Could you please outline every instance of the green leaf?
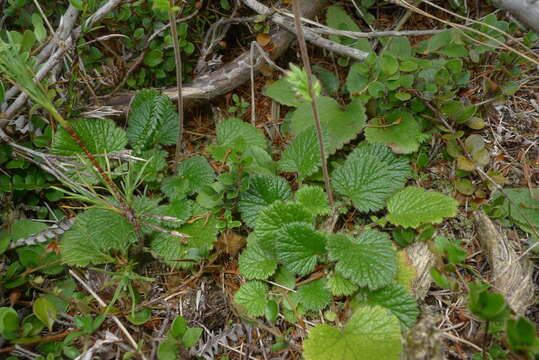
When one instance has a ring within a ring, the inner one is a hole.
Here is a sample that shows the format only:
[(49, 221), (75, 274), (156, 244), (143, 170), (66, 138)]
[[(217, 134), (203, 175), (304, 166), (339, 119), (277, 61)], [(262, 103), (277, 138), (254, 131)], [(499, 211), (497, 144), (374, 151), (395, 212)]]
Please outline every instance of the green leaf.
[(41, 17), (38, 13), (33, 13), (31, 17), (31, 21), (34, 27), (34, 32), (36, 39), (40, 42), (41, 42), (46, 39), (47, 35), (47, 32), (45, 27), (43, 23), (43, 19)]
[(452, 198), (443, 194), (433, 191), (428, 191), (421, 188), (411, 187), (408, 187), (398, 192), (390, 198), (387, 205), (388, 211), (387, 219), (394, 224), (399, 226), (417, 228), (420, 224), (435, 223), (440, 223), (444, 218), (456, 216), (458, 202)]
[(195, 327), (193, 328), (188, 328), (185, 333), (182, 340), (182, 345), (186, 348), (192, 347), (193, 346), (197, 343), (199, 339), (202, 334), (203, 330), (202, 328)]
[(133, 148), (143, 150), (151, 148), (158, 144), (167, 145), (176, 144), (178, 137), (178, 115), (169, 97), (152, 89), (148, 89), (137, 92), (133, 100), (128, 118), (128, 124), (127, 135), (130, 143)]
[[(524, 188), (508, 188), (504, 189), (504, 193), (509, 197), (503, 202), (503, 207), (511, 219), (513, 220), (527, 231), (530, 232), (528, 221), (535, 227), (539, 229), (539, 189), (531, 189), (522, 187)], [(498, 192), (493, 197), (495, 200), (505, 195)]]
[(362, 287), (367, 287), (371, 290), (375, 290), (383, 287), (393, 282), (397, 271), (397, 264), (396, 253), (387, 234), (371, 229), (367, 229), (356, 238), (341, 234), (334, 234), (329, 240), (327, 246), (330, 258), (337, 262), (335, 269), (344, 276)]
[(253, 227), (260, 211), (278, 200), (288, 200), (292, 196), (290, 188), (287, 181), (283, 178), (271, 175), (252, 175), (249, 180), (249, 185), (247, 189), (240, 193), (240, 200), (238, 204), (238, 208), (242, 216), (242, 218), (248, 226)]
[(178, 354), (180, 350), (177, 342), (173, 339), (166, 339), (160, 343), (158, 347), (157, 356), (159, 360), (177, 360), (177, 354)]
[(155, 149), (146, 150), (139, 153), (137, 151), (132, 155), (148, 160), (145, 162), (141, 161), (137, 161), (131, 164), (134, 173), (138, 174), (143, 170), (144, 177), (144, 181), (148, 182), (152, 182), (157, 180), (159, 173), (165, 169), (167, 165), (166, 161), (166, 157), (168, 154), (165, 150)]
[(126, 256), (130, 244), (136, 243), (136, 239), (133, 227), (124, 216), (114, 212), (106, 210), (92, 208), (78, 215), (72, 228), (63, 235), (60, 245), (62, 259), (64, 263), (71, 265), (84, 267), (90, 264), (100, 264), (114, 261), (111, 251), (117, 251)]
[(161, 63), (163, 62), (163, 54), (162, 50), (158, 49), (152, 49), (145, 54), (143, 60), (145, 65), (149, 66), (150, 67), (155, 67)]
[(248, 237), (248, 244), (246, 248), (239, 257), (238, 261), (241, 274), (248, 279), (266, 279), (272, 275), (277, 268), (277, 262), (265, 251), (259, 246), (255, 237), (254, 234)]
[[(267, 145), (267, 141), (262, 131), (252, 125), (237, 118), (229, 118), (217, 124), (216, 128), (218, 145), (232, 151), (243, 152), (252, 147), (259, 147), (266, 150)], [(220, 153), (218, 157), (213, 151), (215, 159), (222, 162), (225, 156), (225, 152)]]
[(57, 313), (56, 307), (51, 301), (44, 297), (42, 297), (35, 300), (33, 306), (33, 312), (36, 317), (42, 322), (47, 325), (49, 331), (52, 331), (52, 327), (56, 319)]
[(398, 252), (398, 272), (396, 278), (396, 282), (404, 287), (408, 292), (412, 291), (412, 286), (413, 282), (417, 277), (417, 270), (412, 263), (406, 251), (402, 250)]
[(151, 318), (152, 314), (152, 313), (151, 309), (147, 308), (143, 308), (143, 309), (139, 311), (134, 313), (130, 313), (127, 317), (127, 318), (132, 324), (137, 325), (141, 325), (145, 323)]
[(335, 296), (347, 296), (351, 295), (356, 292), (359, 288), (357, 285), (337, 272), (332, 272), (329, 277), (328, 284), (329, 289), (330, 287), (331, 293)]
[(421, 128), (418, 122), (410, 113), (402, 111), (395, 111), (385, 116), (384, 121), (380, 118), (375, 118), (370, 121), (365, 131), (366, 140), (372, 143), (379, 143), (388, 145), (395, 153), (408, 154), (417, 151), (420, 143), (426, 138), (421, 132)]
[(357, 310), (341, 330), (326, 324), (318, 324), (310, 330), (308, 338), (304, 343), (304, 356), (306, 360), (368, 360), (372, 359), (383, 360), (398, 360), (402, 351), (401, 332), (398, 319), (379, 306), (372, 307), (366, 306)]
[(468, 284), (469, 292), (469, 301), (468, 306), (471, 312), (476, 316), (485, 321), (502, 321), (511, 312), (507, 304), (506, 304), (504, 296), (498, 293), (492, 293), (488, 291), (489, 285), (477, 282)]
[(366, 212), (379, 210), (383, 208), (387, 199), (397, 190), (403, 187), (406, 180), (403, 176), (405, 171), (398, 166), (398, 164), (394, 166), (378, 157), (367, 154), (356, 154), (352, 158), (346, 161), (344, 165), (337, 169), (332, 174), (332, 182), (337, 193), (351, 199), (353, 204), (358, 210)]
[(312, 216), (302, 205), (288, 202), (276, 201), (272, 205), (261, 211), (255, 226), (255, 233), (258, 239), (260, 246), (266, 251), (272, 254), (275, 254), (275, 239), (281, 229), (286, 225), (295, 222), (303, 222), (308, 224), (312, 224), (313, 220)]
[(181, 162), (178, 168), (178, 177), (187, 183), (186, 187), (189, 194), (200, 192), (205, 187), (213, 183), (215, 179), (215, 172), (207, 160), (202, 156), (194, 156)]
[[(328, 6), (326, 18), (327, 25), (332, 28), (339, 30), (352, 31), (362, 31), (351, 16), (343, 9), (340, 6), (334, 5), (329, 7)], [(368, 52), (372, 50), (371, 46), (368, 39), (351, 39), (344, 36), (330, 35), (330, 40), (334, 41), (341, 44), (354, 47), (354, 48)]]
[(185, 318), (181, 316), (177, 316), (174, 320), (169, 331), (168, 330), (168, 335), (169, 335), (176, 339), (181, 339), (184, 335), (187, 330), (187, 322)]
[(279, 232), (274, 243), (276, 256), (278, 260), (292, 271), (304, 275), (313, 271), (318, 261), (319, 257), (325, 254), (326, 237), (314, 229), (310, 224), (300, 223), (291, 223), (283, 226)]
[[(282, 154), (281, 160), (279, 162), (280, 170), (288, 172), (296, 172), (305, 177), (309, 176), (317, 172), (321, 165), (320, 150), (316, 129), (312, 127), (299, 134), (285, 150)], [(325, 145), (326, 149), (328, 145), (326, 141)]]
[[(333, 154), (347, 143), (356, 138), (363, 128), (366, 119), (365, 110), (359, 99), (355, 98), (348, 106), (346, 110), (343, 111), (338, 103), (332, 98), (322, 96), (317, 98), (317, 105), (322, 127), (327, 134), (329, 140), (329, 145), (326, 151), (328, 155)], [(314, 121), (312, 115), (311, 105), (308, 102), (298, 107), (291, 117), (291, 130), (294, 135), (298, 135), (304, 131), (314, 126)]]
[(507, 328), (507, 337), (509, 344), (513, 350), (520, 351), (525, 350), (533, 346), (535, 342), (537, 342), (536, 330), (534, 324), (526, 318), (521, 316), (516, 319), (509, 319), (506, 326)]
[[(155, 256), (173, 268), (186, 268), (190, 267), (198, 261), (206, 257), (213, 246), (217, 233), (217, 220), (212, 216), (208, 217), (204, 217), (192, 223), (184, 225), (177, 229), (178, 232), (189, 235), (189, 238), (184, 239), (165, 233), (160, 232), (151, 242), (151, 248)], [(203, 213), (199, 207), (193, 210), (194, 214)]]
[(303, 103), (302, 99), (296, 96), (296, 93), (288, 81), (284, 78), (274, 82), (265, 89), (264, 94), (269, 97), (278, 102), (284, 105), (295, 107), (299, 106)]
[(304, 185), (295, 193), (296, 199), (299, 203), (305, 207), (313, 216), (329, 214), (331, 210), (328, 203), (328, 199), (327, 195), (323, 189), (319, 187), (315, 186)]
[(0, 335), (11, 338), (11, 335), (17, 331), (19, 325), (19, 321), (17, 313), (13, 308), (7, 307), (0, 307)]
[[(72, 128), (91, 154), (103, 154), (116, 152), (124, 150), (127, 143), (126, 132), (115, 125), (112, 120), (106, 119), (78, 119), (70, 123)], [(60, 128), (55, 134), (52, 140), (51, 149), (51, 153), (58, 155), (73, 156), (81, 156), (81, 160), (90, 170), (92, 167), (84, 152), (77, 143), (64, 128)], [(104, 168), (106, 168), (106, 160), (102, 157), (98, 157), (97, 162)]]
[(236, 293), (234, 297), (234, 301), (238, 304), (242, 305), (247, 313), (252, 316), (260, 316), (264, 315), (265, 309), (268, 299), (268, 287), (263, 283), (259, 281), (252, 281), (244, 284), (240, 288)]
[(298, 301), (303, 305), (306, 310), (312, 310), (314, 311), (321, 310), (327, 306), (331, 300), (332, 296), (330, 292), (326, 289), (326, 285), (327, 281), (323, 278), (321, 278), (300, 286), (297, 291)]
[(392, 313), (399, 319), (401, 325), (405, 328), (410, 328), (414, 325), (419, 314), (419, 310), (415, 300), (401, 284), (394, 284), (375, 291), (366, 292), (367, 302), (372, 305), (378, 305), (388, 309)]

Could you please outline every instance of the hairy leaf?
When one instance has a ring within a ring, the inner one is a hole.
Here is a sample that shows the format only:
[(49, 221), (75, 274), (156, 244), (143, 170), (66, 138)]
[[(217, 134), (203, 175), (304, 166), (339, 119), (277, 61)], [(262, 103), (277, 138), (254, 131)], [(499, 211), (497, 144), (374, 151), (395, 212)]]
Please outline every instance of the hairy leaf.
[(234, 301), (238, 304), (242, 305), (247, 313), (252, 316), (260, 316), (264, 315), (264, 313), (268, 299), (267, 300), (268, 291), (268, 287), (263, 283), (259, 281), (250, 281), (241, 286), (234, 296)]
[[(299, 134), (285, 150), (283, 153), (279, 164), (282, 171), (291, 172), (296, 172), (305, 177), (313, 174), (318, 171), (321, 165), (319, 140), (317, 136), (316, 129), (312, 127)], [(328, 146), (326, 142), (325, 146)]]
[(146, 89), (141, 91), (137, 92), (132, 102), (130, 112), (128, 118), (128, 126), (127, 135), (131, 146), (135, 149), (148, 149), (158, 144), (167, 145), (175, 144), (178, 138), (178, 116), (169, 97), (153, 89)]
[(243, 121), (237, 118), (229, 118), (219, 123), (218, 123), (216, 128), (218, 144), (226, 146), (232, 149), (237, 146), (243, 149), (254, 146), (265, 148), (267, 147), (267, 141), (262, 131), (251, 124)]
[(389, 213), (386, 218), (394, 224), (399, 226), (417, 228), (419, 225), (429, 223), (440, 223), (444, 218), (455, 216), (458, 204), (457, 201), (450, 197), (434, 191), (428, 191), (421, 188), (411, 187), (407, 187), (392, 196), (389, 200), (387, 206)]
[(270, 175), (255, 175), (250, 177), (248, 189), (240, 193), (240, 200), (238, 204), (238, 207), (243, 219), (248, 226), (253, 227), (260, 211), (278, 200), (287, 200), (291, 198), (291, 191), (287, 181), (281, 177)]
[(402, 350), (400, 325), (397, 318), (379, 306), (372, 307), (367, 306), (359, 308), (341, 329), (325, 324), (318, 324), (310, 330), (308, 338), (304, 343), (304, 356), (306, 360), (368, 360), (372, 359), (383, 360), (398, 360)]
[(419, 314), (419, 310), (415, 300), (401, 284), (394, 284), (375, 291), (366, 292), (367, 302), (372, 305), (378, 305), (388, 309), (390, 311), (397, 317), (404, 328), (409, 328), (414, 325)]
[(215, 176), (215, 171), (205, 158), (201, 156), (193, 156), (181, 162), (178, 168), (178, 176), (188, 182), (188, 188), (191, 194), (192, 193), (200, 192), (204, 187), (213, 183)]
[[(212, 216), (208, 217), (204, 217), (190, 224), (187, 224), (177, 229), (178, 232), (189, 235), (191, 237), (183, 239), (173, 235), (161, 232), (157, 234), (151, 243), (151, 250), (157, 258), (161, 259), (173, 268), (187, 268), (206, 256), (212, 248), (217, 234), (216, 219)], [(201, 212), (201, 208), (195, 208), (192, 213), (197, 214)]]
[(326, 307), (329, 303), (331, 299), (331, 293), (326, 289), (326, 285), (327, 281), (323, 278), (321, 278), (302, 285), (298, 289), (297, 294), (299, 302), (303, 305), (306, 310), (321, 310)]
[(346, 161), (344, 165), (334, 171), (332, 175), (332, 181), (336, 192), (343, 196), (350, 198), (353, 204), (358, 210), (366, 212), (379, 210), (383, 208), (386, 201), (395, 191), (404, 186), (406, 179), (402, 177), (402, 171), (398, 170), (378, 158), (371, 155), (364, 154), (361, 156), (354, 155), (352, 159)]
[(347, 296), (352, 294), (358, 290), (359, 288), (357, 285), (337, 272), (332, 272), (329, 278), (328, 282), (328, 286), (334, 296)]
[[(378, 161), (385, 163), (396, 179), (408, 179), (413, 175), (408, 160), (404, 157), (395, 155), (388, 147), (382, 144), (372, 144), (365, 142), (361, 142), (348, 156), (345, 162), (352, 162), (366, 155), (372, 156), (378, 159)], [(401, 184), (400, 180), (398, 184)]]
[(300, 106), (303, 102), (302, 99), (296, 96), (296, 93), (286, 78), (284, 78), (274, 82), (265, 89), (264, 94), (269, 97), (278, 102), (284, 105), (296, 107)]
[(296, 222), (284, 225), (278, 233), (276, 237), (275, 247), (276, 259), (287, 267), (292, 271), (304, 275), (313, 271), (318, 261), (319, 256), (323, 255), (325, 251), (326, 238), (309, 224)]
[(114, 212), (106, 210), (92, 208), (77, 216), (75, 223), (72, 228), (63, 235), (60, 244), (61, 254), (63, 262), (67, 264), (82, 267), (91, 264), (100, 264), (114, 261), (113, 251), (126, 255), (129, 248), (136, 240), (134, 229), (124, 216)]
[[(322, 96), (317, 99), (319, 114), (323, 129), (327, 132), (329, 145), (326, 151), (328, 155), (333, 154), (347, 143), (356, 138), (363, 128), (366, 119), (365, 110), (359, 99), (355, 99), (350, 103), (345, 111), (341, 110), (339, 104), (332, 98)], [(311, 106), (308, 102), (298, 107), (292, 116), (291, 123), (291, 129), (293, 134), (298, 135), (304, 131), (314, 126), (314, 120), (312, 116)]]
[(272, 205), (261, 211), (255, 226), (255, 233), (263, 249), (275, 255), (275, 241), (281, 229), (286, 225), (295, 222), (301, 222), (309, 224), (312, 224), (313, 220), (312, 216), (302, 205), (288, 202), (276, 201)]
[[(531, 192), (529, 188), (508, 188), (503, 190), (508, 196), (510, 198), (505, 200), (503, 205), (510, 217), (525, 229), (529, 229), (530, 224), (527, 222), (530, 222), (532, 226), (539, 228), (539, 189), (532, 189)], [(496, 198), (503, 196), (501, 193), (497, 193), (493, 196)]]
[(241, 274), (248, 279), (266, 279), (272, 275), (277, 268), (277, 262), (265, 251), (259, 246), (255, 236), (251, 235), (248, 239), (248, 244), (240, 256), (238, 261)]
[(323, 189), (319, 187), (315, 186), (311, 186), (305, 185), (300, 188), (295, 194), (296, 200), (308, 210), (311, 214), (315, 215), (322, 215), (330, 213), (331, 210), (328, 203), (328, 199), (327, 195)]
[(342, 234), (333, 235), (329, 240), (327, 246), (331, 260), (337, 261), (335, 269), (340, 273), (360, 286), (375, 290), (383, 287), (393, 282), (397, 271), (397, 263), (396, 254), (388, 235), (379, 231), (371, 229), (368, 229), (355, 238)]

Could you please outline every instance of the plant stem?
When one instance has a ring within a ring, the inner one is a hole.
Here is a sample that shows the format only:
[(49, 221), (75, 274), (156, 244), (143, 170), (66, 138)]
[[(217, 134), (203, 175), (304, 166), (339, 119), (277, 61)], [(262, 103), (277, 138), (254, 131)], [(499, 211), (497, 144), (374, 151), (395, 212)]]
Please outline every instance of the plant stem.
[(313, 79), (308, 52), (304, 35), (301, 25), (301, 15), (298, 0), (293, 0), (292, 2), (296, 32), (303, 64), (307, 75), (307, 81), (309, 93), (312, 100), (311, 102), (311, 106), (319, 143), (320, 152), (324, 181), (330, 207), (334, 209), (334, 199), (329, 176), (323, 138), (322, 128), (317, 106), (316, 97), (313, 87), (312, 79)]
[(173, 169), (175, 173), (179, 163), (182, 147), (182, 140), (184, 119), (184, 115), (182, 91), (182, 62), (179, 42), (176, 25), (176, 15), (173, 9), (174, 5), (174, 0), (169, 0), (170, 7), (168, 13), (175, 57), (176, 67), (177, 98), (178, 116), (178, 139), (176, 144), (176, 148)]
[(491, 322), (487, 321), (486, 324), (485, 328), (485, 332), (482, 347), (482, 352), (483, 352), (482, 356), (483, 360), (488, 360), (488, 358), (489, 358), (487, 349), (489, 324)]

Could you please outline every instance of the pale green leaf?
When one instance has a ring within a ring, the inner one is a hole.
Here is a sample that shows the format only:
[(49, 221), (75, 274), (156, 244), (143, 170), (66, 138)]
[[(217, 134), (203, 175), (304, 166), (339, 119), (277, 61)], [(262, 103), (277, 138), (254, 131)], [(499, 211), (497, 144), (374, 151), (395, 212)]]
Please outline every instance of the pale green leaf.
[(242, 306), (249, 315), (254, 316), (260, 316), (264, 315), (265, 310), (268, 299), (268, 287), (263, 283), (259, 281), (252, 281), (244, 284), (240, 288), (236, 293), (234, 297), (234, 301)]
[(272, 275), (277, 268), (277, 262), (265, 251), (258, 245), (256, 238), (253, 234), (248, 237), (248, 245), (243, 251), (238, 260), (240, 272), (242, 275), (248, 279), (266, 279)]
[(319, 257), (325, 253), (326, 238), (309, 224), (303, 223), (291, 223), (283, 226), (276, 236), (275, 247), (276, 259), (287, 267), (292, 271), (304, 275), (313, 271), (318, 261)]
[[(176, 230), (191, 237), (183, 239), (173, 235), (161, 232), (151, 241), (151, 249), (155, 257), (161, 260), (173, 268), (187, 268), (191, 266), (208, 255), (216, 239), (217, 231), (217, 223), (214, 217), (212, 216), (208, 217), (203, 217), (193, 223), (184, 225)], [(193, 210), (193, 214), (203, 213), (199, 207)]]
[[(366, 119), (365, 110), (359, 99), (355, 99), (349, 104), (347, 108), (343, 111), (338, 103), (332, 98), (322, 96), (317, 98), (317, 103), (319, 115), (322, 127), (327, 134), (329, 143), (326, 151), (328, 155), (333, 154), (347, 143), (356, 138), (363, 128)], [(304, 131), (314, 126), (314, 120), (312, 114), (311, 106), (308, 102), (298, 107), (291, 117), (291, 130), (294, 135), (298, 135)]]
[(305, 207), (310, 213), (316, 216), (319, 215), (324, 215), (330, 213), (331, 210), (328, 203), (328, 199), (327, 195), (323, 189), (319, 187), (315, 186), (304, 185), (295, 193), (296, 199), (299, 203)]
[(409, 328), (414, 325), (419, 314), (419, 310), (415, 300), (401, 284), (394, 284), (375, 291), (366, 292), (367, 302), (372, 305), (378, 305), (387, 309), (397, 317), (404, 328)]
[(328, 282), (328, 286), (334, 296), (347, 296), (352, 294), (360, 288), (350, 280), (344, 277), (337, 272), (332, 272), (329, 277)]
[(170, 98), (167, 96), (152, 89), (147, 89), (137, 92), (131, 104), (130, 112), (128, 118), (128, 125), (127, 136), (132, 147), (136, 149), (148, 149), (158, 144), (167, 145), (175, 144), (178, 138), (178, 115)]
[(408, 187), (393, 195), (389, 200), (387, 205), (388, 211), (387, 219), (394, 224), (399, 226), (417, 228), (419, 225), (429, 223), (440, 223), (444, 218), (456, 216), (458, 202), (452, 198), (443, 194), (433, 191), (428, 191), (421, 188), (412, 187)]
[(379, 143), (388, 145), (394, 152), (402, 154), (408, 154), (417, 151), (421, 142), (425, 140), (425, 136), (421, 133), (421, 127), (417, 120), (408, 112), (400, 111), (395, 111), (385, 116), (384, 121), (380, 118), (375, 118), (370, 121), (365, 131), (365, 138), (371, 143)]
[(353, 204), (358, 210), (366, 212), (379, 210), (383, 208), (387, 199), (397, 190), (404, 186), (406, 179), (401, 170), (397, 169), (378, 157), (366, 154), (359, 155), (355, 154), (352, 159), (346, 161), (344, 165), (334, 171), (332, 175), (332, 181), (336, 192), (343, 196), (351, 199)]
[(63, 235), (60, 244), (61, 254), (63, 262), (67, 264), (82, 267), (91, 264), (95, 265), (109, 262), (113, 262), (114, 258), (112, 254), (113, 251), (126, 255), (130, 245), (136, 242), (136, 238), (133, 226), (129, 223), (125, 217), (115, 212), (99, 209), (92, 208), (78, 215), (72, 228)]
[(398, 360), (402, 350), (400, 325), (397, 318), (379, 306), (372, 307), (366, 306), (358, 309), (341, 330), (326, 324), (318, 324), (310, 330), (308, 338), (304, 343), (304, 356), (306, 360)]
[(398, 251), (398, 270), (396, 278), (396, 282), (402, 286), (409, 291), (413, 291), (412, 290), (413, 281), (417, 278), (417, 271), (415, 267), (412, 263), (410, 258), (405, 250)]
[(32, 308), (35, 316), (44, 324), (46, 324), (50, 332), (57, 317), (57, 310), (54, 304), (50, 300), (45, 297), (40, 297), (34, 301)]
[(296, 107), (300, 106), (304, 102), (300, 98), (296, 96), (296, 93), (291, 85), (286, 78), (284, 78), (274, 82), (265, 89), (264, 94), (269, 97), (278, 102), (284, 105)]
[(217, 134), (217, 144), (226, 146), (233, 150), (237, 147), (244, 149), (242, 151), (249, 147), (256, 146), (260, 147), (264, 149), (267, 147), (267, 141), (262, 131), (252, 125), (237, 118), (229, 118), (217, 124), (216, 130)]
[(261, 211), (255, 225), (255, 233), (262, 248), (274, 255), (275, 253), (275, 243), (276, 237), (281, 229), (286, 225), (295, 222), (303, 222), (308, 224), (312, 224), (313, 220), (312, 216), (302, 205), (288, 202), (276, 201), (272, 205)]
[(260, 211), (278, 200), (288, 200), (292, 196), (290, 188), (287, 181), (281, 177), (270, 175), (255, 175), (250, 177), (248, 189), (240, 193), (240, 200), (238, 204), (238, 208), (242, 216), (242, 218), (248, 226), (253, 227)]
[(326, 289), (326, 285), (327, 281), (323, 278), (321, 278), (316, 280), (308, 282), (307, 284), (302, 285), (298, 288), (297, 293), (299, 303), (303, 305), (306, 310), (312, 310), (314, 311), (321, 310), (327, 306), (331, 300), (332, 296), (330, 292)]
[(328, 241), (327, 246), (331, 260), (337, 261), (335, 269), (344, 276), (362, 287), (367, 287), (372, 290), (381, 288), (393, 282), (397, 271), (397, 263), (396, 254), (388, 235), (379, 231), (371, 229), (367, 229), (355, 238), (342, 234), (334, 234)]

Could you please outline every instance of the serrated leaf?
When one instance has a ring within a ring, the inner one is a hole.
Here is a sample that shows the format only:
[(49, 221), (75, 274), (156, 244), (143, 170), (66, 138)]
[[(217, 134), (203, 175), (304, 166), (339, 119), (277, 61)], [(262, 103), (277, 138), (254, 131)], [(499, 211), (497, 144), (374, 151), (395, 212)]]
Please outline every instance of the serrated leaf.
[(379, 306), (372, 307), (367, 306), (359, 308), (347, 322), (342, 330), (326, 324), (318, 324), (310, 330), (308, 338), (304, 343), (304, 356), (306, 360), (369, 360), (373, 359), (382, 360), (398, 360), (402, 350), (400, 325), (397, 318)]
[(404, 157), (395, 155), (390, 148), (382, 144), (371, 144), (367, 142), (361, 142), (348, 156), (345, 162), (351, 162), (357, 159), (361, 158), (365, 155), (369, 155), (377, 158), (381, 162), (385, 163), (394, 176), (406, 179), (410, 178), (412, 174), (411, 168), (408, 160)]
[(234, 301), (239, 304), (243, 306), (248, 314), (252, 316), (260, 316), (264, 315), (265, 309), (268, 299), (268, 287), (263, 283), (259, 281), (252, 281), (244, 284), (240, 288), (236, 293), (234, 297)]
[(114, 212), (106, 210), (92, 208), (78, 215), (72, 228), (63, 235), (60, 244), (61, 254), (63, 262), (67, 264), (82, 267), (91, 264), (95, 265), (114, 261), (111, 251), (116, 251), (126, 256), (128, 248), (136, 241), (134, 229), (124, 216)]
[(277, 235), (274, 243), (276, 258), (279, 262), (283, 264), (292, 271), (304, 275), (313, 271), (318, 261), (319, 256), (322, 256), (325, 252), (326, 237), (315, 230), (310, 224), (302, 223), (291, 223), (283, 226)]
[(291, 198), (292, 194), (287, 181), (281, 177), (270, 175), (252, 175), (249, 180), (249, 185), (247, 189), (240, 193), (240, 200), (238, 204), (238, 208), (242, 216), (242, 218), (248, 226), (253, 227), (260, 211), (278, 200), (287, 200)]
[[(188, 268), (207, 255), (212, 248), (217, 234), (216, 219), (212, 216), (208, 217), (204, 217), (190, 224), (187, 224), (177, 229), (178, 232), (189, 235), (189, 238), (184, 239), (165, 233), (160, 232), (151, 242), (151, 249), (155, 256), (173, 268)], [(193, 211), (194, 215), (202, 212), (200, 208), (195, 208)]]
[(387, 219), (394, 224), (399, 226), (417, 228), (419, 225), (429, 223), (440, 223), (444, 218), (456, 216), (458, 202), (452, 198), (443, 194), (433, 191), (428, 191), (421, 188), (411, 187), (406, 188), (394, 194), (389, 200), (387, 205), (388, 211)]
[(379, 231), (371, 229), (368, 229), (355, 238), (342, 234), (333, 235), (329, 240), (327, 246), (331, 260), (337, 261), (335, 269), (344, 276), (362, 287), (367, 287), (372, 290), (379, 289), (393, 282), (397, 271), (396, 254), (388, 235)]
[(330, 289), (331, 293), (335, 296), (347, 296), (352, 294), (360, 288), (350, 280), (344, 277), (337, 272), (332, 272), (330, 276), (327, 284)]
[(343, 196), (350, 198), (353, 204), (358, 210), (366, 212), (379, 210), (383, 208), (387, 199), (397, 190), (405, 185), (406, 178), (402, 176), (402, 172), (394, 167), (374, 156), (364, 154), (360, 156), (356, 155), (342, 166), (334, 171), (332, 175), (332, 182), (336, 192)]
[[(288, 172), (296, 172), (305, 177), (313, 174), (318, 171), (321, 165), (320, 150), (316, 129), (313, 127), (301, 132), (284, 151), (279, 162), (280, 170)], [(328, 147), (327, 141), (325, 146)]]
[(240, 271), (241, 274), (248, 279), (266, 279), (272, 275), (277, 268), (277, 262), (265, 251), (259, 246), (253, 235), (248, 238), (248, 245), (243, 251), (238, 260)]
[(272, 205), (261, 211), (255, 225), (255, 233), (262, 248), (272, 254), (275, 254), (275, 237), (278, 236), (279, 232), (285, 225), (296, 222), (301, 222), (309, 224), (312, 224), (313, 220), (312, 216), (302, 205), (288, 202), (276, 201)]
[(404, 328), (410, 328), (414, 325), (419, 314), (419, 310), (415, 299), (406, 290), (401, 284), (394, 284), (375, 291), (366, 292), (367, 302), (371, 305), (378, 305), (387, 309), (397, 317)]
[(170, 98), (167, 96), (153, 89), (146, 89), (141, 91), (137, 92), (131, 104), (130, 112), (128, 118), (128, 124), (127, 135), (130, 143), (133, 148), (142, 150), (151, 148), (157, 144), (168, 145), (175, 144), (178, 138), (178, 115)]
[(425, 140), (425, 136), (421, 132), (421, 127), (417, 121), (410, 113), (402, 111), (394, 111), (386, 116), (384, 121), (378, 117), (371, 120), (365, 130), (365, 136), (368, 142), (373, 143), (379, 143), (388, 145), (394, 152), (402, 154), (408, 154), (417, 151), (421, 142)]
[(332, 294), (326, 289), (326, 285), (327, 281), (323, 278), (321, 278), (316, 280), (308, 282), (309, 283), (300, 286), (297, 291), (298, 301), (303, 305), (306, 310), (312, 310), (314, 311), (321, 310), (327, 306), (331, 300)]
[(301, 106), (302, 102), (301, 98), (297, 97), (295, 91), (285, 77), (272, 83), (271, 85), (267, 86), (264, 92), (264, 95), (269, 97), (278, 102), (284, 105), (296, 107)]
[(280, 266), (275, 274), (274, 279), (276, 283), (289, 289), (294, 289), (296, 281), (296, 276), (290, 271), (286, 268), (282, 266)]
[(319, 187), (306, 185), (300, 188), (295, 194), (296, 200), (308, 210), (312, 214), (316, 216), (330, 213), (331, 210), (328, 203), (328, 199), (327, 195), (324, 190)]
[(189, 193), (194, 193), (199, 192), (206, 186), (212, 184), (215, 178), (215, 171), (206, 159), (202, 156), (194, 156), (181, 162), (178, 168), (178, 177), (187, 181), (188, 185)]
[[(322, 96), (317, 99), (317, 105), (322, 127), (327, 134), (329, 143), (326, 151), (328, 155), (334, 154), (339, 149), (347, 143), (356, 138), (363, 128), (366, 119), (365, 110), (359, 99), (353, 99), (344, 112), (334, 99)], [(308, 102), (298, 107), (291, 117), (291, 130), (294, 135), (298, 135), (304, 131), (314, 126), (314, 121), (312, 115), (311, 105)]]
[[(125, 131), (121, 129), (110, 119), (78, 119), (70, 123), (72, 128), (91, 154), (103, 154), (117, 152), (125, 149), (127, 143), (127, 139)], [(71, 156), (80, 156), (80, 160), (87, 169), (94, 169), (85, 153), (64, 128), (60, 128), (55, 134), (52, 140), (51, 149), (51, 153), (58, 155)], [(75, 180), (79, 182), (79, 175), (86, 182), (90, 181), (94, 183), (100, 180), (93, 172), (90, 176), (78, 174), (75, 175)], [(96, 160), (102, 168), (106, 169), (106, 160), (102, 157), (97, 157)]]
[(236, 118), (229, 118), (217, 124), (216, 128), (217, 136), (217, 141), (219, 145), (224, 146), (232, 150), (236, 150), (245, 151), (247, 148), (256, 146), (265, 149), (267, 146), (266, 138), (261, 130), (248, 123)]

